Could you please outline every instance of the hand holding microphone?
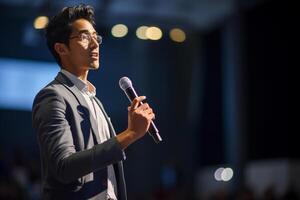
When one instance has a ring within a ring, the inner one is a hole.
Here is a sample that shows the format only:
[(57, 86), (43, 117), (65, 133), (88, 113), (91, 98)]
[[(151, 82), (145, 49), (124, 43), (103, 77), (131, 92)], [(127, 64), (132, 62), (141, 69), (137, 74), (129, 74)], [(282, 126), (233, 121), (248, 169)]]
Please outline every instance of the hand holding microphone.
[(145, 101), (146, 97), (144, 96), (140, 96), (135, 98), (132, 102), (131, 106), (128, 107), (128, 129), (134, 131), (137, 138), (140, 138), (145, 135), (149, 128), (152, 120), (153, 120), (155, 116), (152, 110), (147, 103), (141, 104), (144, 99)]
[(138, 96), (135, 91), (129, 78), (125, 77), (123, 77), (119, 80), (119, 84), (121, 88), (125, 93), (128, 98), (132, 104), (128, 109), (129, 109), (129, 128), (136, 130), (141, 133), (143, 133), (141, 136), (147, 131), (152, 137), (156, 143), (158, 143), (162, 141), (162, 139), (159, 134), (159, 132), (154, 123), (153, 120), (155, 116), (152, 110), (147, 103), (145, 103), (141, 102), (146, 98), (144, 96), (138, 97)]

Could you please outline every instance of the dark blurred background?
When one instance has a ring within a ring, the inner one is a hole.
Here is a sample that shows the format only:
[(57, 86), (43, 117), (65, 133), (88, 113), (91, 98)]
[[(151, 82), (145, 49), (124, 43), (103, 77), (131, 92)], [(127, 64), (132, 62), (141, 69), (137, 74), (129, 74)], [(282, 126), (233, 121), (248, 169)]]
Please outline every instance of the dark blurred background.
[[(291, 60), (291, 46), (298, 38), (294, 32), (296, 25), (291, 23), (297, 16), (292, 11), (292, 1), (266, 0), (119, 0), (78, 1), (64, 0), (59, 1), (41, 0), (0, 0), (0, 90), (0, 199), (40, 199), (40, 159), (35, 134), (31, 125), (31, 106), (33, 98), (37, 91), (51, 81), (59, 70), (46, 46), (43, 29), (35, 29), (34, 22), (38, 16), (52, 16), (64, 7), (82, 3), (94, 5), (96, 17), (97, 29), (104, 39), (101, 49), (100, 70), (90, 72), (89, 79), (97, 88), (97, 95), (101, 100), (110, 116), (117, 132), (123, 131), (127, 126), (127, 107), (129, 103), (117, 83), (122, 76), (130, 77), (138, 93), (146, 96), (156, 113), (156, 122), (164, 141), (160, 144), (155, 144), (149, 135), (126, 149), (127, 158), (125, 168), (129, 200), (142, 199), (153, 200), (202, 199), (290, 199), (298, 199), (300, 188), (300, 157), (298, 148), (291, 143), (288, 110), (288, 67), (293, 64)], [(163, 36), (157, 40), (141, 40), (136, 35), (136, 29), (141, 26), (154, 26), (160, 28)], [(125, 24), (129, 32), (123, 37), (114, 37), (110, 31), (115, 24)], [(181, 32), (180, 43), (170, 37), (169, 32), (174, 28), (180, 28)]]

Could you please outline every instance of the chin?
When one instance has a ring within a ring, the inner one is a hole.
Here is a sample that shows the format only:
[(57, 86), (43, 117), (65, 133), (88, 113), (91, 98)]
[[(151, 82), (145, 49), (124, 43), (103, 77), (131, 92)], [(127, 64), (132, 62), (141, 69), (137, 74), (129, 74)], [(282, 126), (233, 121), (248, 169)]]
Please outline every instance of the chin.
[(98, 69), (99, 67), (99, 63), (98, 62), (96, 63), (91, 63), (90, 65), (90, 69)]

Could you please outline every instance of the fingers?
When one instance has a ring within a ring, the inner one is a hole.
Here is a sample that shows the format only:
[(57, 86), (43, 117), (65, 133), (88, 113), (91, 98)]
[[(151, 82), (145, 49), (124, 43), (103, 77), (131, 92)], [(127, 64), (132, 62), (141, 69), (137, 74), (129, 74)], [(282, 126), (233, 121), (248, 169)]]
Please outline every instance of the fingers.
[(128, 107), (128, 111), (131, 112), (142, 114), (144, 116), (148, 119), (152, 120), (155, 119), (155, 113), (154, 115), (152, 108), (148, 105), (150, 104), (146, 103), (141, 104), (144, 99), (145, 101), (146, 97), (147, 96), (138, 96), (140, 97), (136, 97), (132, 102), (131, 106)]
[(141, 105), (137, 108), (135, 109), (138, 110), (145, 111), (151, 109), (148, 104), (149, 103), (145, 103)]
[(140, 96), (138, 97), (137, 97), (133, 100), (129, 110), (132, 111), (136, 110), (141, 102), (146, 99), (146, 96)]
[(146, 103), (142, 105), (137, 108), (134, 112), (138, 113), (142, 115), (149, 120), (153, 120), (155, 118), (155, 114), (153, 112), (152, 107), (151, 109), (147, 103)]
[(152, 113), (150, 114), (149, 115), (149, 120), (154, 120), (155, 119), (155, 115), (156, 114)]

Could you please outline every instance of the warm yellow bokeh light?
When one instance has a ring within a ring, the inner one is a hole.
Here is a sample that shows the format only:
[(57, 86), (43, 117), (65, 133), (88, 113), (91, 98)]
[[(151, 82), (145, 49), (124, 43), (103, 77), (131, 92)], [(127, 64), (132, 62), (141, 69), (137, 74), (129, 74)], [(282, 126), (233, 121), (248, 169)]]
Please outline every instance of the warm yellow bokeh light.
[(128, 29), (126, 25), (122, 24), (118, 24), (114, 26), (113, 27), (111, 31), (111, 32), (114, 37), (118, 37), (118, 38), (126, 36), (128, 32)]
[(34, 20), (34, 24), (33, 24), (35, 29), (41, 29), (45, 28), (49, 21), (48, 17), (46, 16), (39, 16)]
[(147, 26), (139, 26), (141, 27), (137, 28), (136, 33), (136, 35), (139, 39), (146, 40), (148, 39), (146, 35), (146, 32), (149, 27)]
[(161, 39), (162, 35), (162, 31), (157, 27), (149, 27), (146, 31), (146, 37), (150, 39), (151, 40), (157, 40)]
[(178, 42), (184, 42), (186, 39), (186, 35), (184, 31), (178, 28), (175, 28), (171, 30), (170, 33), (170, 37), (173, 41)]

